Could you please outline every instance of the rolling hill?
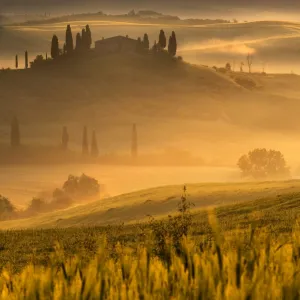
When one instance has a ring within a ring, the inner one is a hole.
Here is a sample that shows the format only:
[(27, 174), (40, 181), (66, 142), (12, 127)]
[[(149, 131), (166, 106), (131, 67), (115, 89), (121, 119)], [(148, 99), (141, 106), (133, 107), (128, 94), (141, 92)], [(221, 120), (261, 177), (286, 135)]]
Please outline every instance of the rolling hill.
[[(99, 200), (99, 201), (81, 206), (74, 207), (69, 209), (41, 215), (28, 219), (0, 222), (0, 229), (50, 228), (59, 227), (95, 226), (99, 225), (118, 224), (122, 223), (129, 224), (148, 220), (147, 216), (162, 217), (176, 212), (177, 208), (182, 192), (182, 186), (166, 186), (168, 187), (155, 188), (118, 196), (112, 198)], [(193, 184), (187, 185), (188, 195), (188, 200), (195, 204), (194, 212), (201, 211), (208, 209), (217, 208), (220, 213), (225, 216), (231, 215), (239, 218), (246, 213), (250, 213), (255, 214), (255, 212), (262, 214), (271, 210), (278, 214), (282, 213), (282, 210), (276, 212), (276, 208), (285, 210), (290, 210), (294, 215), (299, 209), (300, 180), (297, 181), (249, 183), (207, 184)]]

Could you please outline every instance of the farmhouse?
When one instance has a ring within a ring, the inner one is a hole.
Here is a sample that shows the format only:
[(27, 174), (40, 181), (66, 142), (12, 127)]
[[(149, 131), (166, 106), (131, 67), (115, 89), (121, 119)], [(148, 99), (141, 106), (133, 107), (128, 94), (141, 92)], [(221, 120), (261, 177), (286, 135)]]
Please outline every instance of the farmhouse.
[(95, 44), (95, 50), (101, 52), (105, 53), (126, 52), (132, 52), (136, 51), (137, 44), (137, 40), (122, 36), (117, 36), (109, 38), (108, 38), (101, 40), (96, 41)]

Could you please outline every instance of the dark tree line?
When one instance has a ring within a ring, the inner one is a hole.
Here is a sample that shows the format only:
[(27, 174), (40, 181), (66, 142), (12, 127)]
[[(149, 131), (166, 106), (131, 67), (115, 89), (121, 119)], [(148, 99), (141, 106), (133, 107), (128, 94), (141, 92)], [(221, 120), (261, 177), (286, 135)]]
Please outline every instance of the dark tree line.
[(74, 51), (79, 52), (83, 51), (88, 50), (91, 48), (92, 42), (92, 35), (91, 30), (89, 25), (87, 25), (83, 28), (81, 33), (77, 33), (75, 41), (75, 47), (73, 38), (72, 29), (70, 25), (67, 25), (67, 27), (65, 37), (65, 41), (63, 45), (63, 49), (60, 49), (59, 42), (57, 35), (53, 35), (51, 46), (51, 56), (54, 60), (62, 54), (68, 54), (66, 55), (73, 53)]
[[(95, 129), (93, 130), (92, 135), (90, 146), (89, 145), (88, 130), (85, 125), (83, 129), (82, 142), (82, 155), (87, 156), (89, 155), (95, 158), (99, 157), (99, 151), (97, 138)], [(21, 138), (19, 122), (17, 117), (13, 117), (11, 124), (11, 131), (10, 140), (12, 148), (19, 148), (21, 145)], [(136, 124), (133, 124), (132, 130), (131, 145), (131, 154), (133, 158), (136, 158), (138, 155), (137, 129)], [(69, 150), (69, 143), (70, 139), (69, 136), (68, 129), (65, 125), (62, 130), (61, 145), (61, 149), (65, 151)]]
[[(95, 130), (93, 130), (91, 143), (90, 152), (89, 150), (88, 131), (87, 127), (85, 125), (83, 129), (82, 146), (82, 153), (84, 156), (88, 156), (89, 154), (93, 157), (98, 157), (99, 153), (98, 144)], [(66, 126), (63, 127), (62, 138), (62, 149), (66, 151), (67, 149), (68, 151), (69, 137), (68, 131)]]
[[(174, 57), (176, 56), (177, 50), (177, 39), (174, 30), (169, 38), (169, 41), (167, 46), (167, 39), (164, 30), (161, 30), (159, 34), (158, 41), (158, 43), (155, 41), (153, 46), (151, 50), (155, 53), (158, 52), (165, 51), (166, 47), (168, 46), (168, 47), (167, 50), (170, 55)], [(147, 32), (144, 36), (143, 40), (140, 38), (138, 38), (137, 43), (137, 52), (140, 52), (144, 50), (149, 50), (150, 48), (150, 44), (148, 35)]]

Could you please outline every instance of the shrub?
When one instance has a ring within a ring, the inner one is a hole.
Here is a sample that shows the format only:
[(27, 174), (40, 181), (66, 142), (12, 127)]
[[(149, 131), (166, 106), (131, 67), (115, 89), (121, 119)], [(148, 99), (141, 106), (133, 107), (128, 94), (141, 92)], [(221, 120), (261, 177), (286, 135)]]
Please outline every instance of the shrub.
[(186, 187), (184, 187), (183, 194), (180, 201), (178, 205), (178, 214), (174, 216), (169, 216), (167, 221), (163, 220), (161, 221), (155, 221), (152, 216), (149, 224), (153, 234), (154, 242), (154, 254), (168, 262), (170, 258), (170, 245), (175, 248), (176, 252), (179, 253), (181, 252), (181, 242), (183, 238), (188, 236), (189, 230), (192, 224), (192, 216), (190, 210), (193, 204), (187, 200)]
[(286, 164), (283, 154), (279, 151), (262, 149), (257, 149), (250, 151), (247, 155), (243, 155), (238, 162), (238, 166), (242, 172), (242, 177), (251, 177), (255, 179), (272, 179), (285, 178), (289, 176), (289, 169)]
[(73, 203), (73, 201), (71, 197), (64, 191), (60, 189), (56, 189), (53, 193), (53, 199), (50, 205), (50, 208), (53, 209), (64, 209), (70, 207)]
[(231, 72), (232, 68), (231, 69), (231, 64), (229, 63), (228, 62), (225, 66), (225, 68), (227, 72)]
[(45, 212), (47, 209), (47, 204), (43, 199), (37, 198), (33, 198), (27, 210), (27, 212), (34, 213), (38, 213)]
[(3, 220), (9, 219), (14, 216), (15, 212), (15, 208), (13, 204), (9, 201), (9, 199), (5, 197), (0, 195), (0, 219)]
[(95, 197), (99, 195), (100, 190), (100, 186), (97, 180), (84, 174), (83, 174), (79, 177), (71, 175), (70, 175), (68, 179), (64, 184), (63, 186), (63, 190), (66, 194), (74, 199), (79, 199), (83, 197)]
[(236, 78), (234, 79), (236, 83), (243, 87), (247, 89), (251, 89), (249, 90), (256, 88), (257, 86), (256, 82), (251, 78), (247, 76), (236, 76), (238, 77), (234, 77)]

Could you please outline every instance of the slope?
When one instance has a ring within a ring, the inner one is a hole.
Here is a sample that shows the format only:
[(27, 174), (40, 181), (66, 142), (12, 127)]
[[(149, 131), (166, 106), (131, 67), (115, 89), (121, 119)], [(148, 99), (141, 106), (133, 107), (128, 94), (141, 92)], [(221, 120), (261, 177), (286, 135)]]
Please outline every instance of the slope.
[[(134, 193), (123, 195), (108, 199), (104, 199), (90, 204), (74, 207), (69, 209), (41, 215), (29, 219), (0, 222), (0, 228), (3, 229), (46, 228), (103, 225), (125, 223), (133, 223), (147, 220), (148, 215), (159, 217), (175, 212), (181, 196), (182, 187), (178, 186), (166, 186), (168, 187), (155, 188)], [(276, 182), (221, 184), (195, 184), (187, 185), (189, 201), (195, 204), (195, 210), (201, 210), (216, 207), (220, 207), (221, 211), (229, 212), (238, 216), (243, 212), (259, 211), (262, 205), (267, 208), (271, 208), (274, 204), (278, 205), (278, 199), (284, 201), (289, 201), (291, 209), (297, 204), (297, 196), (300, 192), (300, 180), (296, 181)], [(289, 203), (285, 203), (287, 208)]]

